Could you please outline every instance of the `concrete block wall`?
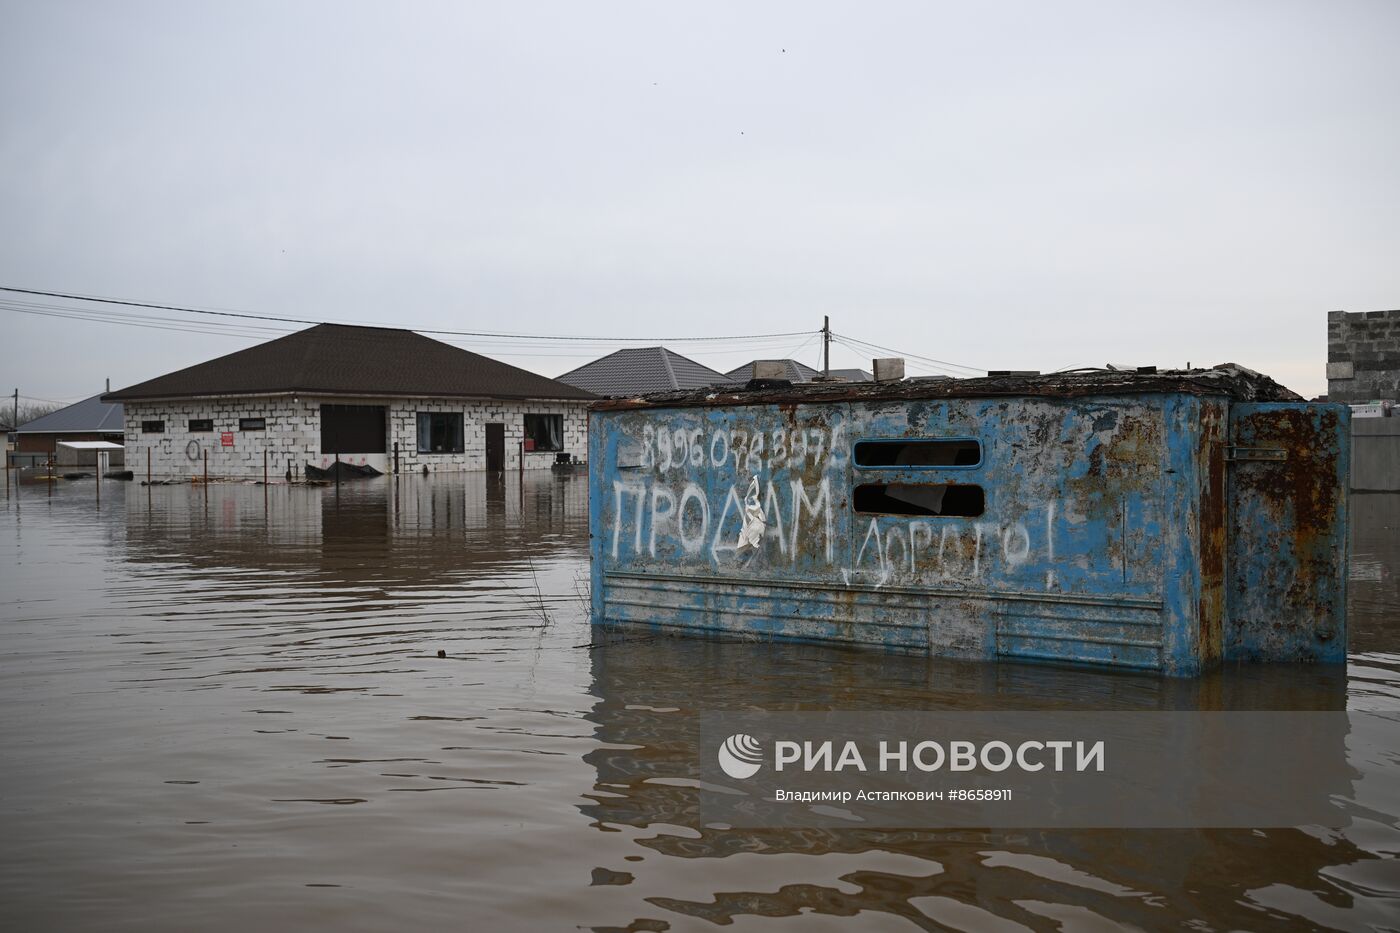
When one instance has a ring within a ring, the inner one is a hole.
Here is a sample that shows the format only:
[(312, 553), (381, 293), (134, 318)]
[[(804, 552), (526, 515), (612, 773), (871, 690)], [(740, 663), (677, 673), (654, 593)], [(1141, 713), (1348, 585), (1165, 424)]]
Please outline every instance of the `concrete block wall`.
[[(427, 465), (429, 472), (485, 470), (485, 425), (493, 421), (504, 424), (506, 470), (520, 469), (521, 443), (524, 439), (524, 414), (559, 414), (563, 416), (563, 450), (580, 459), (587, 459), (587, 403), (571, 402), (488, 400), (470, 401), (432, 399), (395, 400), (389, 407), (390, 435), (389, 454), (391, 461), (394, 440), (400, 443), (400, 471), (419, 472)], [(460, 411), (464, 412), (464, 452), (460, 454), (417, 453), (417, 412)], [(554, 463), (557, 452), (549, 451), (524, 452), (525, 469), (549, 468)]]
[[(290, 469), (293, 479), (302, 479), (304, 464), (327, 465), (335, 458), (320, 451), (320, 407), (321, 403), (385, 405), (389, 434), (385, 454), (342, 458), (357, 463), (364, 461), (386, 473), (392, 469), (394, 441), (400, 444), (400, 471), (454, 472), (485, 469), (485, 422), (504, 423), (506, 470), (519, 470), (525, 413), (562, 414), (564, 450), (583, 460), (587, 454), (587, 403), (554, 401), (513, 401), (445, 399), (297, 398), (282, 396), (131, 402), (125, 404), (126, 467), (144, 479), (149, 451), (153, 478), (199, 477), (203, 472), (206, 452), (210, 478), (262, 479), (265, 450), (270, 479), (282, 479)], [(465, 452), (458, 454), (417, 453), (417, 413), (421, 411), (463, 412)], [(525, 452), (525, 469), (547, 469), (555, 462), (555, 452)], [(266, 430), (241, 432), (239, 424), (242, 418), (265, 418)], [(212, 432), (189, 432), (190, 420), (212, 419)], [(163, 420), (164, 433), (142, 433), (142, 421)], [(222, 434), (232, 433), (232, 446), (222, 445)]]
[(1328, 397), (1330, 401), (1352, 403), (1380, 399), (1400, 400), (1400, 310), (1349, 313), (1342, 311), (1330, 312), (1328, 316)]
[[(158, 478), (198, 477), (203, 473), (206, 454), (210, 477), (262, 478), (265, 450), (270, 478), (281, 478), (291, 466), (294, 477), (301, 478), (303, 462), (319, 460), (319, 410), (306, 401), (295, 403), (287, 397), (248, 397), (124, 403), (126, 465), (139, 478), (145, 478), (149, 460), (151, 474)], [(240, 431), (239, 424), (242, 418), (265, 418), (266, 431)], [(208, 418), (214, 422), (212, 432), (190, 432), (189, 421)], [(164, 421), (163, 433), (143, 433), (142, 421)], [(233, 446), (223, 446), (220, 439), (225, 432), (233, 434)]]

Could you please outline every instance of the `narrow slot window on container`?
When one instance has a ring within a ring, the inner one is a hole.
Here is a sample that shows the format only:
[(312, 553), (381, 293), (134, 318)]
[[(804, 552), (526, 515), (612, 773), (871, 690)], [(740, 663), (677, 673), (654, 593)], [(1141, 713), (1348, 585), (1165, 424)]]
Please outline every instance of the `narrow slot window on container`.
[(142, 433), (164, 433), (165, 428), (165, 424), (163, 420), (143, 420), (141, 423), (141, 429)]
[(213, 423), (212, 419), (190, 419), (188, 425), (188, 431), (191, 433), (209, 433), (213, 431)]
[(858, 442), (855, 446), (855, 465), (859, 467), (900, 467), (977, 466), (982, 459), (980, 442), (972, 439), (927, 439), (909, 438)]
[(974, 517), (982, 515), (985, 509), (985, 495), (982, 486), (968, 484), (863, 484), (855, 487), (853, 498), (854, 509), (859, 513), (922, 516)]

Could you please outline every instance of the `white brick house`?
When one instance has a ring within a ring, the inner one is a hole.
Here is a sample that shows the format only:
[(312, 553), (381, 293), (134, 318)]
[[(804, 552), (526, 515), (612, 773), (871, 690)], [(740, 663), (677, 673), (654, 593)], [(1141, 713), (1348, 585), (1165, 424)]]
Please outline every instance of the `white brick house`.
[(125, 404), (126, 466), (143, 479), (148, 465), (153, 478), (196, 477), (207, 468), (210, 478), (262, 478), (265, 464), (269, 478), (303, 478), (306, 466), (328, 468), (336, 460), (369, 465), (383, 473), (520, 469), (549, 468), (562, 454), (581, 460), (587, 454), (587, 408), (592, 396), (582, 390), (408, 331), (321, 324), (307, 330), (103, 396)]

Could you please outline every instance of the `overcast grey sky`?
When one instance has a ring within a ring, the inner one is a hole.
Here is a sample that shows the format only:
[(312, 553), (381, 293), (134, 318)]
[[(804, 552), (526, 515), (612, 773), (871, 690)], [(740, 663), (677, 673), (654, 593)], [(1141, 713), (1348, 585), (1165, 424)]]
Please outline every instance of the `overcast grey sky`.
[[(1325, 312), (1400, 307), (1400, 2), (1389, 0), (953, 3), (165, 3), (0, 1), (0, 284), (298, 317), (431, 328), (642, 337), (814, 331), (830, 313), (835, 332), (970, 367), (1048, 369), (1108, 362), (1173, 365), (1239, 361), (1309, 395), (1325, 391)], [(65, 400), (137, 381), (256, 343), (254, 332), (183, 333), (21, 313), (3, 308), (2, 391)], [(461, 344), (552, 376), (585, 362), (609, 346)], [(757, 356), (784, 356), (806, 337), (749, 345), (670, 345), (720, 370)], [(833, 366), (868, 365), (868, 359), (837, 345)], [(797, 358), (817, 363), (815, 340)]]

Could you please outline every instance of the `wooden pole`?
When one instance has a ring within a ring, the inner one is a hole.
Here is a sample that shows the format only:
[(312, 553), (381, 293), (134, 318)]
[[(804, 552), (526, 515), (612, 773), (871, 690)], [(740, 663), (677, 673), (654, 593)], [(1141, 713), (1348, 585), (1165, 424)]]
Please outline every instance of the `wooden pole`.
[(268, 452), (265, 447), (264, 451), (263, 462), (263, 470), (264, 478), (263, 483), (265, 487), (268, 483)]
[(147, 450), (147, 485), (150, 486), (152, 477), (151, 466), (151, 449), (148, 445)]
[(207, 449), (202, 451), (203, 471), (203, 482), (207, 488), (208, 480), (208, 452)]

